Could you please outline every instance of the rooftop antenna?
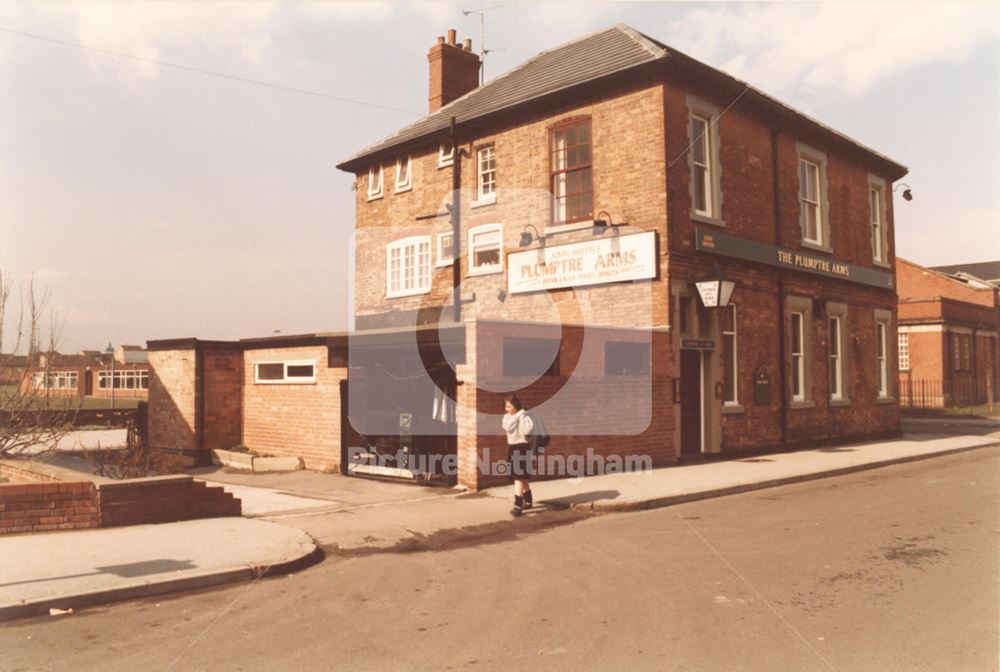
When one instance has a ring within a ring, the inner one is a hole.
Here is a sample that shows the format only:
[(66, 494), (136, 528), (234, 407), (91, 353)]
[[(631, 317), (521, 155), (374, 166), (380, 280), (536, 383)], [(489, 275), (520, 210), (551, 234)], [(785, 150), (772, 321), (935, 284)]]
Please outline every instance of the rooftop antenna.
[(485, 44), (485, 16), (486, 12), (503, 8), (505, 5), (496, 5), (477, 10), (463, 10), (463, 16), (478, 15), (480, 19), (481, 34), (480, 39), (480, 86), (484, 83), (485, 73), (485, 59), (486, 55), (494, 51), (503, 50), (503, 48), (488, 50)]

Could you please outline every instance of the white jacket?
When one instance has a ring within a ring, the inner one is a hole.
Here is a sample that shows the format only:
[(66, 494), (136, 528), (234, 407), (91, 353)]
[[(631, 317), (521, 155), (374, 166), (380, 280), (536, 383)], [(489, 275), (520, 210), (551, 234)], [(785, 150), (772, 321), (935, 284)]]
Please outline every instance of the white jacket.
[(533, 423), (530, 416), (522, 409), (512, 415), (504, 413), (502, 420), (502, 425), (507, 435), (507, 441), (508, 445), (525, 444), (529, 442), (528, 437), (534, 428)]

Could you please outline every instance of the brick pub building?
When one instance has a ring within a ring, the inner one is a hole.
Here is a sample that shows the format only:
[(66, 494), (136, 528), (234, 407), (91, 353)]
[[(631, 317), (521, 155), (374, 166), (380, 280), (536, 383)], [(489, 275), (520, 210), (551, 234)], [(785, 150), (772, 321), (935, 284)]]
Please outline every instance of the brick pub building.
[[(499, 426), (504, 394), (513, 391), (544, 416), (553, 437), (548, 456), (644, 456), (656, 466), (694, 459), (898, 434), (895, 273), (892, 186), (907, 169), (742, 82), (620, 24), (541, 54), (510, 72), (478, 87), (479, 58), (451, 32), (430, 49), (429, 114), (339, 165), (356, 176), (355, 332), (220, 343), (195, 340), (151, 342), (151, 441), (160, 447), (196, 451), (240, 443), (260, 452), (304, 456), (307, 466), (347, 468), (356, 447), (367, 458), (396, 451), (453, 458), (458, 482), (479, 489), (506, 480), (484, 466), (506, 451)], [(707, 309), (695, 283), (721, 278), (736, 284), (728, 306)]]

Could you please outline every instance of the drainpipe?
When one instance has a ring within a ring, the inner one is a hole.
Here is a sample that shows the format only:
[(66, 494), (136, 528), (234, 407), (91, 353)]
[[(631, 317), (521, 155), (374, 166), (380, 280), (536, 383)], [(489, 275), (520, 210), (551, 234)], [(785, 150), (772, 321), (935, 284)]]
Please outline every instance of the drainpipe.
[(461, 155), (456, 136), (456, 119), (453, 115), (450, 120), (450, 140), (453, 152), (452, 175), (452, 201), (450, 211), (453, 239), (453, 318), (455, 323), (461, 323), (461, 249), (461, 216), (460, 212), (461, 204), (460, 194), (461, 180)]
[[(778, 269), (778, 333), (779, 355), (778, 363), (780, 386), (780, 433), (779, 444), (783, 449), (786, 445), (787, 423), (787, 376), (785, 360), (786, 350), (785, 327), (785, 296), (783, 270)], [(778, 148), (778, 131), (773, 131), (771, 135), (773, 190), (773, 200), (775, 235), (775, 243), (776, 247), (781, 247), (781, 224), (780, 191)]]

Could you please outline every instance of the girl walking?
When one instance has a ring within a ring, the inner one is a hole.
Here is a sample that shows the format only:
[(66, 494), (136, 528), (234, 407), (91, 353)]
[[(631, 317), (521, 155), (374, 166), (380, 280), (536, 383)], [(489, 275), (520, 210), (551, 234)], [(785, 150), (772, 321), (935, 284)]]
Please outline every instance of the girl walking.
[(501, 422), (507, 436), (509, 469), (514, 481), (515, 492), (514, 505), (510, 514), (516, 517), (522, 515), (524, 508), (531, 508), (533, 504), (530, 486), (530, 479), (532, 472), (532, 452), (528, 438), (534, 429), (531, 417), (526, 413), (517, 395), (509, 395), (505, 401), (505, 414)]

